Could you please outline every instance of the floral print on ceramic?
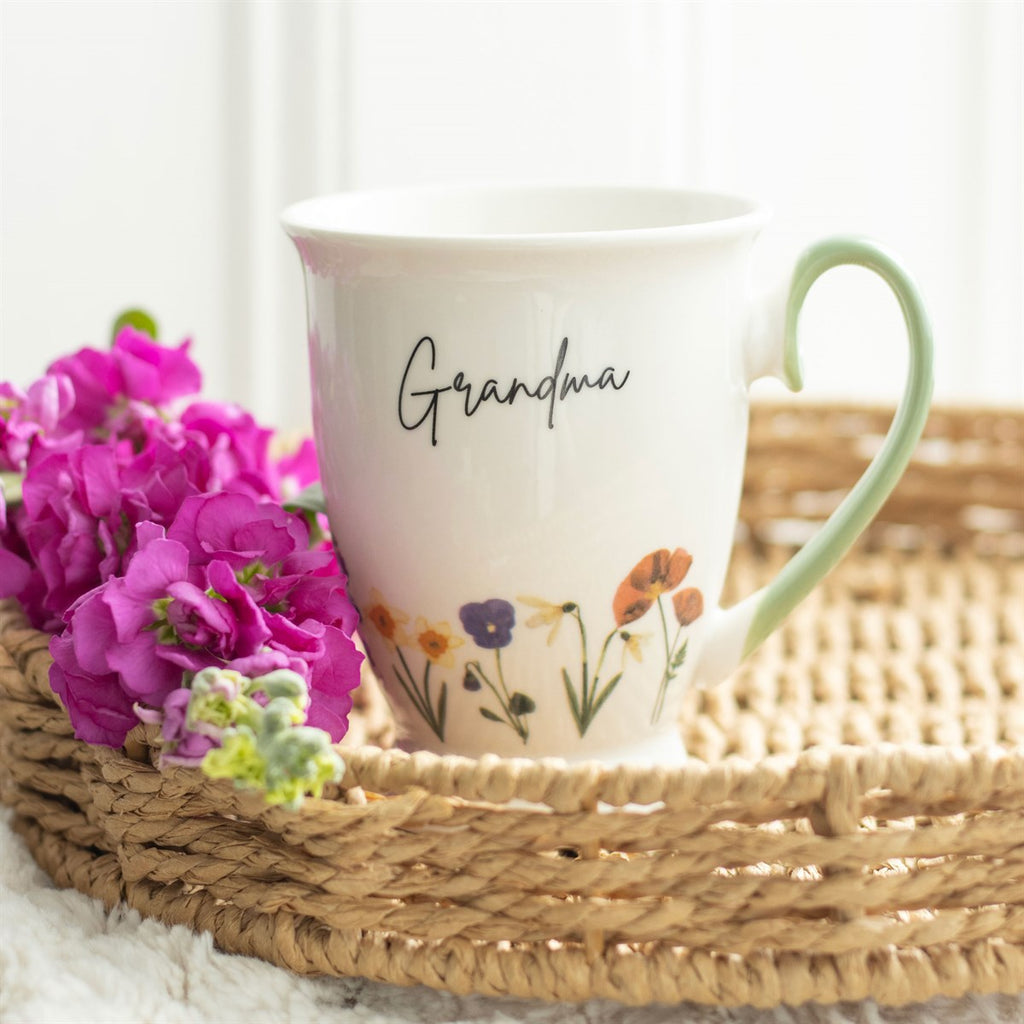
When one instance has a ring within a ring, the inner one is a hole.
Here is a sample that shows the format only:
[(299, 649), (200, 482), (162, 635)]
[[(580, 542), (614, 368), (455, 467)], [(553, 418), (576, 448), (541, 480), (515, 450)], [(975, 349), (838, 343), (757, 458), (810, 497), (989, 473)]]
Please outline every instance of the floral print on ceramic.
[[(446, 621), (431, 623), (421, 616), (417, 617), (411, 630), (405, 630), (411, 617), (387, 603), (380, 591), (375, 588), (371, 591), (369, 606), (365, 613), (365, 619), (375, 628), (397, 659), (391, 665), (393, 676), (416, 711), (438, 738), (444, 742), (448, 702), (448, 681), (442, 680), (435, 700), (432, 691), (431, 669), (437, 666), (443, 669), (454, 668), (454, 650), (465, 643), (463, 638), (453, 635), (451, 625)], [(417, 652), (424, 657), (422, 673), (413, 673), (406, 653)]]
[[(643, 663), (646, 649), (658, 649), (654, 656), (661, 661), (659, 686), (649, 715), (652, 725), (661, 719), (668, 689), (685, 662), (688, 640), (685, 630), (703, 614), (704, 602), (699, 588), (681, 586), (694, 560), (686, 550), (662, 548), (645, 555), (621, 581), (611, 601), (613, 625), (598, 646), (595, 662), (581, 604), (573, 600), (557, 601), (521, 594), (515, 600), (530, 611), (524, 625), (529, 629), (547, 628), (546, 645), (552, 647), (565, 621), (570, 619), (579, 637), (579, 662), (552, 667), (563, 683), (566, 707), (581, 739), (628, 674), (630, 663)], [(477, 709), (484, 719), (511, 729), (526, 746), (530, 740), (530, 715), (561, 713), (557, 707), (539, 707), (534, 696), (508, 686), (502, 652), (513, 646), (517, 621), (515, 605), (504, 598), (494, 597), (461, 605), (458, 615), (463, 630), (476, 652), (461, 662), (463, 692), (483, 695)], [(389, 604), (375, 588), (364, 616), (395, 655), (389, 669), (414, 710), (443, 743), (448, 705), (448, 679), (442, 679), (435, 698), (432, 692), (431, 668), (456, 669), (455, 650), (468, 645), (466, 639), (454, 633), (448, 621), (430, 623), (421, 615), (409, 631), (410, 616)], [(656, 609), (655, 630), (642, 632), (628, 627)], [(423, 664), (422, 672), (414, 671), (409, 662), (414, 657)], [(674, 634), (669, 626), (669, 614), (674, 618)]]

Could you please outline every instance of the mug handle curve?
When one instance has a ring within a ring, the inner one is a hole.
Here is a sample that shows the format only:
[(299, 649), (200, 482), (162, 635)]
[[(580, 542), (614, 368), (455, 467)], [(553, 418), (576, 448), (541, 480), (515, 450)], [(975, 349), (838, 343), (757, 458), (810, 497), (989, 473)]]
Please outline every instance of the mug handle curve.
[(892, 253), (873, 241), (859, 237), (839, 236), (821, 240), (804, 251), (796, 263), (785, 304), (781, 378), (794, 391), (803, 387), (797, 338), (798, 319), (805, 299), (814, 282), (827, 271), (839, 265), (857, 265), (875, 272), (887, 283), (899, 302), (909, 338), (909, 360), (906, 386), (882, 446), (855, 485), (814, 536), (790, 560), (770, 583), (728, 609), (717, 609), (708, 624), (709, 629), (694, 677), (707, 685), (721, 681), (766, 639), (795, 607), (839, 561), (883, 505), (905, 469), (926, 422), (933, 384), (933, 355), (931, 326), (924, 304), (912, 277)]

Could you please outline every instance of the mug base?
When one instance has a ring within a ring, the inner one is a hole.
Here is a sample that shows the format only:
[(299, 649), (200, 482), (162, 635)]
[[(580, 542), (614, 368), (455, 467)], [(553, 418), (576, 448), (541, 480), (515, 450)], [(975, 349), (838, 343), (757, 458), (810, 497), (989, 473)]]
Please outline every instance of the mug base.
[[(538, 753), (535, 757), (551, 758), (556, 757), (563, 759), (567, 764), (596, 763), (612, 766), (625, 764), (652, 767), (671, 767), (683, 764), (688, 757), (680, 734), (676, 731), (670, 731), (643, 740), (590, 752), (583, 752), (574, 754)], [(398, 740), (396, 748), (411, 754), (423, 748), (441, 755), (454, 753), (441, 747), (418, 744), (414, 738), (406, 737)]]
[(688, 756), (682, 741), (681, 735), (675, 730), (645, 740), (593, 753), (565, 757), (567, 763), (598, 762), (608, 765), (631, 764), (655, 767), (668, 767), (680, 765), (686, 761)]

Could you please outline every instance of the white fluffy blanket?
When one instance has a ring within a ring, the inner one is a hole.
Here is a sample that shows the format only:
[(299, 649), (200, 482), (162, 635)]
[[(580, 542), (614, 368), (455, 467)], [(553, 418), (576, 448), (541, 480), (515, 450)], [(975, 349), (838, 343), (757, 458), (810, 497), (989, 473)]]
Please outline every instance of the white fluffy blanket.
[(945, 999), (898, 1009), (877, 1007), (873, 1002), (826, 1007), (724, 1010), (693, 1005), (634, 1009), (599, 1000), (578, 1006), (478, 997), (458, 997), (420, 987), (402, 988), (355, 979), (304, 979), (258, 960), (216, 952), (208, 936), (142, 919), (136, 912), (120, 908), (108, 914), (101, 904), (77, 892), (58, 890), (34, 863), (20, 839), (8, 828), (6, 812), (0, 812), (0, 1021), (10, 1024), (57, 1022), (200, 1024), (312, 1022), (319, 1024), (509, 1024), (513, 1022), (611, 1024), (993, 1024), (1023, 1024), (1024, 996)]

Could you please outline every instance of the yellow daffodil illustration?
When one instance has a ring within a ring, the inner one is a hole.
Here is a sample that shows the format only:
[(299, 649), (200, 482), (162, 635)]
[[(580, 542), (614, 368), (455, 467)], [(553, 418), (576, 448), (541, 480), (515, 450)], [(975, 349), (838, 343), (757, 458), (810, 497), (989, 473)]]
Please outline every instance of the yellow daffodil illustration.
[(540, 598), (527, 596), (521, 596), (517, 599), (523, 604), (537, 610), (525, 621), (526, 627), (533, 628), (550, 626), (551, 628), (547, 637), (547, 645), (552, 645), (557, 636), (561, 625), (566, 615), (575, 611), (577, 606), (573, 602), (553, 603)]
[(454, 668), (454, 658), (452, 651), (466, 643), (462, 637), (454, 636), (449, 622), (429, 624), (423, 616), (417, 618), (414, 628), (415, 641), (431, 662), (446, 668)]
[(373, 625), (384, 639), (397, 646), (407, 643), (407, 639), (402, 627), (408, 624), (410, 618), (406, 613), (396, 610), (385, 601), (379, 590), (372, 588), (369, 605), (363, 617)]

